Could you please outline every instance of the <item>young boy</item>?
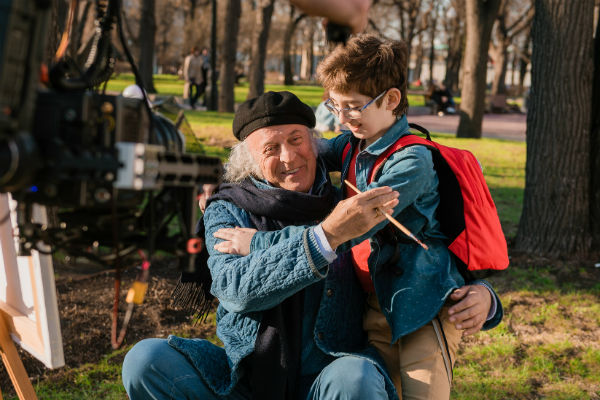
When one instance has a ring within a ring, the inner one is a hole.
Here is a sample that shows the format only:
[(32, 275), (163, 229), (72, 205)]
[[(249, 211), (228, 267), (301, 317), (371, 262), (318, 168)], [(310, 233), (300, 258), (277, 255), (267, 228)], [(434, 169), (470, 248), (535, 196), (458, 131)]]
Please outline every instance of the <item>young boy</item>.
[[(466, 284), (446, 244), (435, 213), (439, 203), (438, 177), (434, 169), (431, 152), (424, 146), (411, 146), (392, 154), (369, 185), (367, 180), (376, 159), (399, 138), (410, 132), (405, 114), (407, 110), (407, 48), (403, 42), (382, 39), (374, 35), (361, 35), (350, 40), (345, 47), (340, 46), (321, 62), (318, 68), (318, 76), (324, 88), (330, 92), (329, 108), (351, 132), (343, 134), (328, 142), (326, 154), (321, 154), (332, 169), (341, 165), (344, 148), (350, 140), (351, 148), (342, 165), (342, 183), (345, 178), (362, 191), (387, 184), (400, 193), (400, 204), (395, 207), (393, 216), (428, 246), (426, 250), (403, 235), (392, 241), (384, 222), (365, 235), (369, 242), (352, 248), (355, 269), (364, 289), (368, 294), (364, 326), (371, 344), (376, 347), (384, 359), (399, 392), (406, 399), (449, 399), (453, 365), (462, 333), (453, 323), (448, 311), (451, 305), (466, 294), (465, 290), (452, 292)], [(483, 321), (468, 321), (461, 328), (480, 328)], [(494, 327), (501, 318), (501, 311), (488, 322), (486, 328)], [(356, 193), (344, 184), (346, 198)], [(367, 245), (366, 257), (358, 248)], [(323, 226), (326, 236), (329, 227)]]
[[(324, 88), (330, 92), (328, 107), (349, 130), (326, 142), (320, 153), (331, 171), (342, 171), (342, 183), (346, 178), (361, 191), (380, 186), (389, 186), (400, 193), (399, 202), (392, 215), (428, 246), (426, 250), (383, 222), (362, 237), (334, 249), (339, 253), (352, 248), (355, 270), (367, 295), (367, 308), (364, 318), (364, 328), (372, 345), (377, 348), (384, 360), (396, 387), (403, 399), (449, 399), (452, 376), (452, 369), (463, 330), (468, 334), (476, 332), (483, 327), (488, 329), (498, 324), (502, 317), (501, 304), (493, 292), (482, 282), (467, 287), (456, 265), (454, 257), (448, 250), (435, 213), (439, 203), (438, 178), (433, 166), (432, 155), (426, 147), (417, 145), (408, 147), (392, 154), (369, 185), (367, 180), (376, 159), (400, 137), (410, 132), (405, 114), (407, 107), (407, 50), (404, 42), (384, 40), (374, 35), (361, 35), (351, 39), (345, 46), (340, 46), (324, 59), (318, 68), (318, 75)], [(261, 248), (278, 239), (282, 233), (259, 232), (252, 238), (250, 250)], [(337, 228), (325, 222), (321, 225), (325, 239)], [(472, 295), (471, 307), (451, 305)], [(343, 184), (344, 197), (354, 196), (353, 190)], [(484, 313), (475, 311), (483, 309), (490, 310), (486, 323)], [(344, 149), (350, 141), (351, 149), (344, 158)], [(463, 321), (455, 326), (454, 320)], [(473, 318), (461, 314), (469, 313)]]

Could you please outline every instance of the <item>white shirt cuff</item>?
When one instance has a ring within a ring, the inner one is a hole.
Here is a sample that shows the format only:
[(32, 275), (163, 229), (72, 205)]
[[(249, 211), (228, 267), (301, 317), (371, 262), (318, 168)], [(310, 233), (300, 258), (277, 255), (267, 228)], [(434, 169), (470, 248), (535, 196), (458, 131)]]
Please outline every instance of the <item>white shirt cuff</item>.
[(490, 292), (491, 300), (491, 304), (489, 312), (487, 317), (486, 320), (487, 321), (491, 320), (495, 315), (497, 310), (497, 303), (496, 298), (492, 289), (487, 285), (482, 282), (477, 282), (477, 284), (484, 286)]
[(320, 252), (327, 261), (329, 263), (333, 262), (337, 258), (337, 254), (335, 252), (331, 247), (328, 241), (322, 228), (321, 224), (320, 224), (312, 228)]

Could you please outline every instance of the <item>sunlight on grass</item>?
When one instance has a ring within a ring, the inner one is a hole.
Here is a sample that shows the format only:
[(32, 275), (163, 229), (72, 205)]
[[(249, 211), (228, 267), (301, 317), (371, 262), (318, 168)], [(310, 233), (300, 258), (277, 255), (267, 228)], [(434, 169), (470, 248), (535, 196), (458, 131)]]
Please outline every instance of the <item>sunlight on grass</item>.
[[(105, 399), (109, 400), (126, 399), (127, 397), (121, 382), (121, 366), (124, 355), (128, 351), (130, 347), (114, 351), (107, 355), (98, 364), (87, 364), (75, 369), (67, 370), (55, 380), (42, 381), (35, 385), (35, 390), (39, 399), (65, 400), (80, 399)], [(57, 387), (62, 388), (57, 391)]]
[[(290, 86), (274, 84), (265, 84), (265, 91), (289, 91), (293, 93), (305, 103), (314, 108), (321, 102), (323, 91), (323, 87), (316, 85), (294, 85)], [(183, 92), (184, 81), (177, 76), (173, 75), (154, 75), (154, 85), (159, 95), (168, 96), (182, 96)], [(107, 91), (120, 92), (126, 87), (136, 82), (132, 74), (123, 73), (115, 76), (107, 83)], [(246, 100), (249, 91), (247, 83), (243, 83), (234, 87), (234, 101), (238, 104)], [(417, 95), (408, 95), (409, 104), (413, 106), (424, 106), (423, 96)]]
[[(563, 293), (548, 282), (542, 282), (543, 290), (532, 283), (531, 288), (500, 294), (505, 311), (503, 322), (493, 330), (481, 332), (474, 338), (469, 339), (461, 346), (454, 371), (453, 399), (504, 399), (533, 398), (556, 399), (595, 399), (600, 393), (600, 344), (592, 338), (598, 328), (600, 315), (597, 295), (584, 290)], [(520, 271), (517, 267), (508, 272)]]

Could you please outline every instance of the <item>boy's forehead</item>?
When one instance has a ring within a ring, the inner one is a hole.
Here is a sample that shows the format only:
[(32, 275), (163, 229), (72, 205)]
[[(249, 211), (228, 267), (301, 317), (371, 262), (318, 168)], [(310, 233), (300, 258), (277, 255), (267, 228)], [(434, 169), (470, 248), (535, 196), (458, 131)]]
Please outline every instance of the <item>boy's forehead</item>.
[(341, 92), (337, 92), (333, 90), (330, 90), (330, 98), (339, 102), (362, 101), (366, 98), (369, 96), (353, 91)]

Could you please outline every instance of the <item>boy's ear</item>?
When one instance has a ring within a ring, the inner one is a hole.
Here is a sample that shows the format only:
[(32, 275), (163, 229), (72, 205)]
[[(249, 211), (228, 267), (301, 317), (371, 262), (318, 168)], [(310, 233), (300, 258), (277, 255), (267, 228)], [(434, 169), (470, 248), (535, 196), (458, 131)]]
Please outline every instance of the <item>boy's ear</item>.
[(387, 103), (386, 104), (386, 109), (391, 111), (395, 109), (400, 103), (402, 96), (401, 91), (397, 88), (390, 88), (386, 94)]

